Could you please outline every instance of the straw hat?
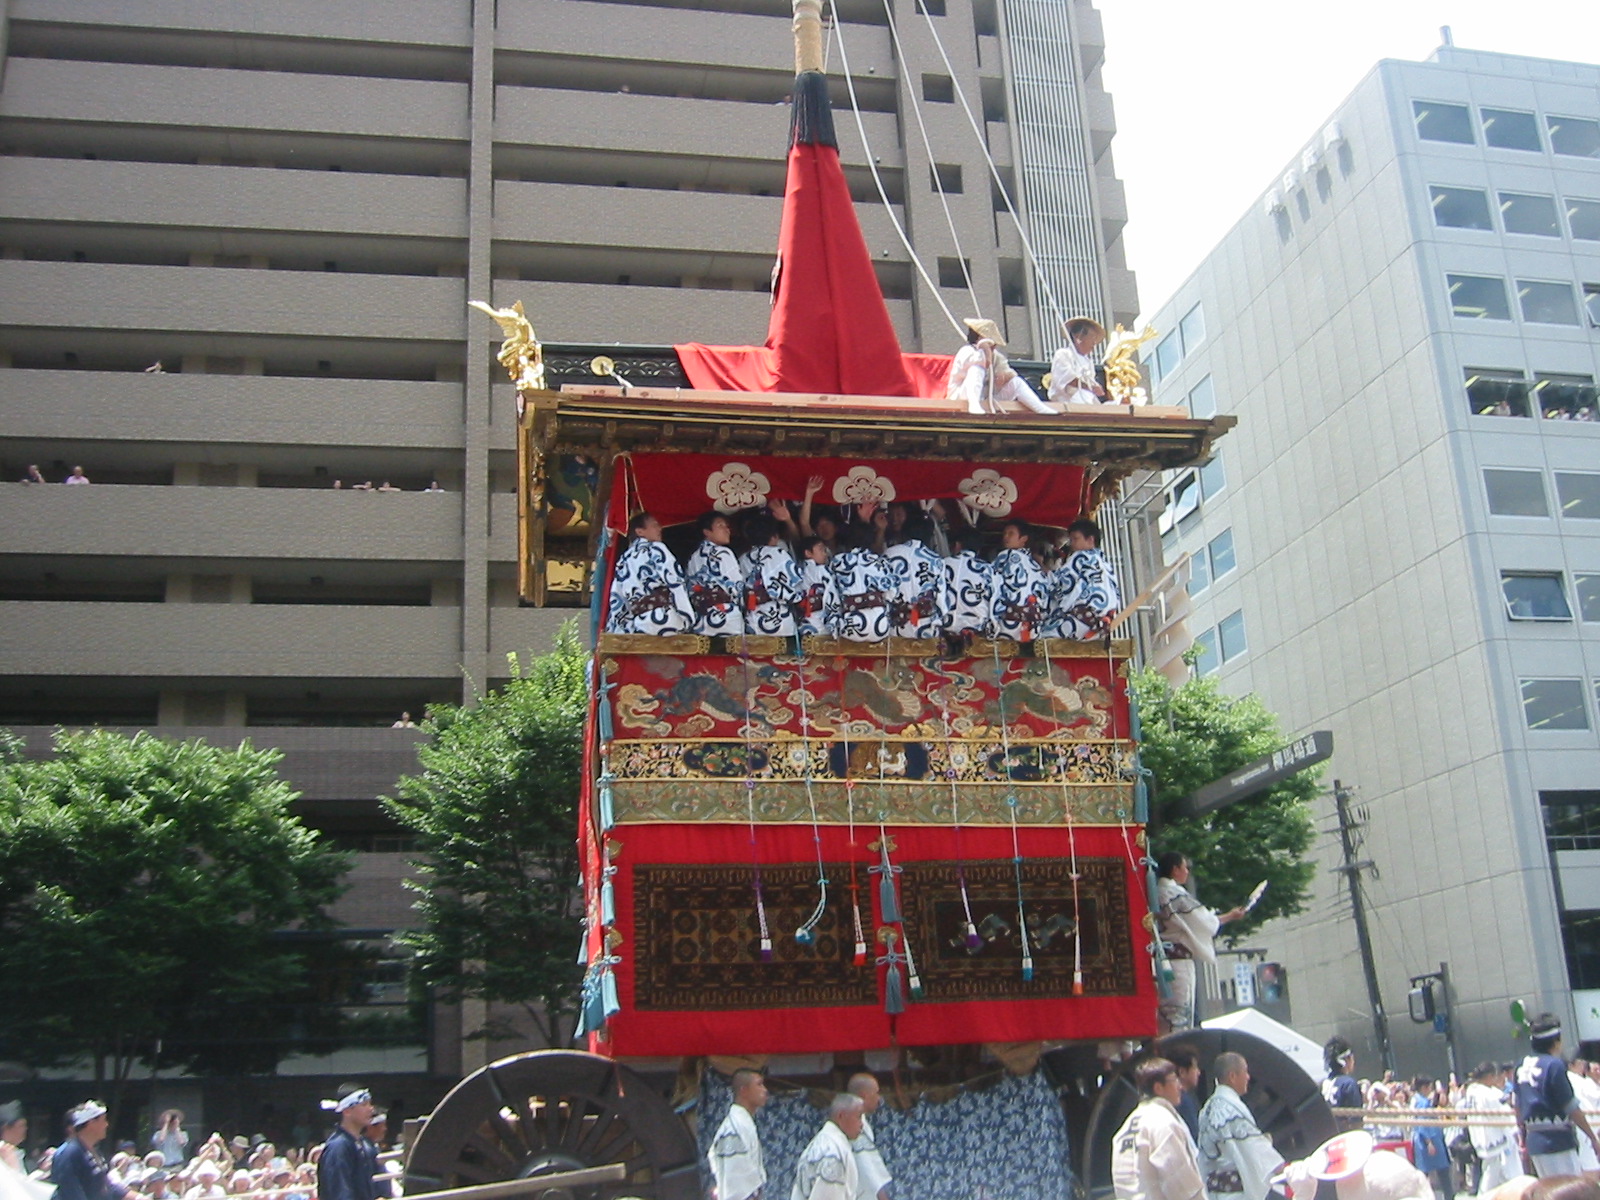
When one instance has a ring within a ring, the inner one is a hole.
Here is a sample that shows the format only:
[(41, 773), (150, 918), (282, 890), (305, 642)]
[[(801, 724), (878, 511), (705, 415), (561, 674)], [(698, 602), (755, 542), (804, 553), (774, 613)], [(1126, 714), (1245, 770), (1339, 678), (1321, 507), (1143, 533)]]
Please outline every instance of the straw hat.
[(1104, 326), (1099, 322), (1087, 316), (1073, 316), (1062, 322), (1061, 328), (1063, 335), (1070, 340), (1072, 336), (1071, 329), (1074, 325), (1086, 324), (1094, 330), (1096, 336), (1093, 344), (1097, 345), (1107, 337)]
[(981, 339), (986, 339), (994, 342), (996, 346), (1005, 346), (1005, 342), (996, 323), (992, 320), (984, 318), (966, 318), (963, 323)]

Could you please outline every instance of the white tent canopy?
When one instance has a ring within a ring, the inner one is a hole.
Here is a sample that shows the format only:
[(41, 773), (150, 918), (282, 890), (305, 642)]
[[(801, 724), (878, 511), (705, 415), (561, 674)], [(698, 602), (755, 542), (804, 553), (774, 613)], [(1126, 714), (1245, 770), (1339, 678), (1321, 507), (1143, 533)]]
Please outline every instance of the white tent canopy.
[(1203, 1022), (1202, 1027), (1207, 1029), (1240, 1031), (1257, 1037), (1279, 1049), (1304, 1070), (1313, 1082), (1319, 1082), (1326, 1076), (1321, 1047), (1305, 1038), (1292, 1029), (1253, 1008), (1244, 1008)]

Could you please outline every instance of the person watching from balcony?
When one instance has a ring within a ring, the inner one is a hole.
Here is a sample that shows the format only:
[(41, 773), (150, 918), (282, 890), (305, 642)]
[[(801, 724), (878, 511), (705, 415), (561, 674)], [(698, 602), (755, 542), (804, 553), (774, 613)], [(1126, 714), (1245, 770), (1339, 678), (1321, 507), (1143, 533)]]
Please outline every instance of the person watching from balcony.
[(27, 468), (24, 476), (21, 481), (26, 484), (39, 483), (43, 483), (47, 482), (39, 468), (36, 464), (30, 464)]
[(79, 465), (72, 468), (71, 473), (63, 482), (69, 485), (88, 485), (91, 481), (86, 475), (83, 467)]

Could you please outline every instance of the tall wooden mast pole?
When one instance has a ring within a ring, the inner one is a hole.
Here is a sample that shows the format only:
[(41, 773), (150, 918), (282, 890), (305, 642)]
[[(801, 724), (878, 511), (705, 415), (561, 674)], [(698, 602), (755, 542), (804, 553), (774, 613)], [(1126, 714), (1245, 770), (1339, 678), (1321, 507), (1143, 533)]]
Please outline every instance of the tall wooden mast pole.
[(793, 26), (795, 41), (796, 73), (821, 72), (824, 66), (822, 18), (823, 0), (793, 0)]

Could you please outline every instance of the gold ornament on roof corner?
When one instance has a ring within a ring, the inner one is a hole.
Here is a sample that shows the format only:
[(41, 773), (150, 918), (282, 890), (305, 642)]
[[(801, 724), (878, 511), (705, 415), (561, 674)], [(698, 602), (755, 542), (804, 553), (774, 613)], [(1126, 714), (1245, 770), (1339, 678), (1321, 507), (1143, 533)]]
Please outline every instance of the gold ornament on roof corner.
[(1113, 403), (1131, 405), (1148, 403), (1148, 398), (1142, 386), (1142, 375), (1134, 353), (1138, 348), (1156, 337), (1157, 331), (1154, 326), (1147, 325), (1144, 330), (1136, 335), (1125, 330), (1119, 323), (1115, 327), (1104, 363), (1107, 389), (1110, 393)]
[(506, 336), (496, 357), (518, 389), (517, 391), (545, 389), (545, 373), (542, 358), (542, 348), (519, 300), (509, 309), (497, 309), (481, 301), (471, 300), (468, 305), (492, 317)]

